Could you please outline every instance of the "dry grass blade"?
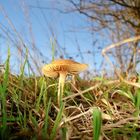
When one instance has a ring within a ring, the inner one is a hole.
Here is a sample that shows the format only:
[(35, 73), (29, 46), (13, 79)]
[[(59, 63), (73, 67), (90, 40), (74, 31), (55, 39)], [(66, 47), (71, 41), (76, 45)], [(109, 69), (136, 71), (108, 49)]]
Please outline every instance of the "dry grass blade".
[(63, 98), (63, 100), (65, 100), (76, 97), (77, 96), (81, 95), (90, 91), (97, 88), (102, 84), (100, 83), (101, 84), (96, 84), (96, 85), (89, 88), (83, 91), (79, 91), (78, 93), (68, 96)]
[(105, 56), (107, 51), (113, 48), (120, 47), (120, 45), (122, 45), (126, 43), (134, 42), (135, 41), (140, 40), (140, 36), (136, 36), (136, 37), (129, 38), (114, 44), (108, 46), (102, 50), (102, 54)]
[[(101, 86), (102, 84), (102, 82), (98, 83), (96, 85), (92, 86), (91, 87), (86, 89), (87, 90), (82, 91), (78, 91), (78, 93), (75, 93), (66, 97), (63, 98), (63, 101), (68, 99), (75, 98), (77, 96), (82, 95), (89, 92), (90, 91), (91, 91)], [(111, 80), (105, 83), (103, 84), (108, 85), (115, 84), (121, 82), (118, 80)], [(76, 88), (76, 90), (77, 90), (77, 89)]]
[[(118, 128), (122, 127), (126, 124), (132, 123), (133, 122), (138, 121), (140, 125), (140, 117), (133, 117), (131, 118), (126, 118), (119, 121), (115, 123), (111, 124), (106, 124), (103, 128), (103, 130), (109, 130), (113, 128)], [(135, 124), (135, 123), (134, 122), (134, 124)]]
[(75, 116), (67, 118), (59, 125), (63, 125), (65, 123), (72, 121), (81, 117), (82, 116), (86, 115), (90, 113), (92, 113), (93, 108), (92, 110), (92, 108), (87, 111), (81, 113)]

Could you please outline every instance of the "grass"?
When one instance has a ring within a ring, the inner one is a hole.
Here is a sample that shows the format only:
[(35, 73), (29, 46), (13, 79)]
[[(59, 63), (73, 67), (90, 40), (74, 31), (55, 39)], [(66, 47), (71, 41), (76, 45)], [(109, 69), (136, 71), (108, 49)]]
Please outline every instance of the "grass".
[(10, 53), (8, 50), (8, 57), (6, 63), (6, 68), (5, 72), (3, 76), (3, 80), (4, 80), (2, 84), (0, 85), (0, 89), (1, 97), (0, 95), (1, 99), (0, 97), (2, 109), (1, 113), (2, 115), (1, 119), (2, 121), (2, 126), (0, 127), (1, 133), (1, 138), (4, 139), (6, 135), (7, 123), (7, 116), (6, 109), (7, 111), (6, 106), (6, 102), (7, 92), (8, 82), (9, 68)]
[(99, 140), (99, 138), (101, 134), (101, 128), (102, 122), (101, 113), (99, 109), (95, 108), (93, 111), (93, 116), (92, 114), (93, 118), (93, 140)]
[(36, 139), (47, 139), (51, 140), (58, 139), (92, 139), (96, 140), (101, 139), (110, 140), (114, 139), (115, 140), (134, 140), (139, 139), (140, 135), (140, 89), (131, 85), (129, 85), (118, 80), (108, 79), (97, 77), (90, 81), (82, 80), (79, 76), (77, 80), (76, 85), (72, 85), (71, 81), (66, 82), (65, 90), (65, 94), (63, 98), (63, 102), (59, 108), (57, 102), (57, 94), (58, 80), (44, 77), (36, 77), (31, 75), (27, 77), (24, 75), (25, 67), (27, 64), (27, 56), (21, 69), (20, 75), (11, 75), (9, 65), (10, 57), (10, 53), (8, 53), (8, 57), (6, 63), (6, 69), (4, 74), (0, 74), (0, 99), (1, 103), (0, 118), (0, 136), (2, 140), (13, 139), (25, 139), (29, 140)]

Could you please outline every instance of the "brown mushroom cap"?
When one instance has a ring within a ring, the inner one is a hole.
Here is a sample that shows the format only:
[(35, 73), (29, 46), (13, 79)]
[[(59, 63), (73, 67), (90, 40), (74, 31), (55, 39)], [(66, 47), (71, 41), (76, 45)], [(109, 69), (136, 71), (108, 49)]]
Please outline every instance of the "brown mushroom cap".
[(80, 72), (85, 70), (88, 66), (87, 64), (81, 64), (72, 60), (64, 59), (57, 59), (59, 60), (55, 60), (50, 64), (48, 64), (44, 66), (43, 65), (42, 72), (45, 76), (52, 77), (58, 77), (60, 72), (67, 72), (69, 74), (76, 74), (80, 73)]

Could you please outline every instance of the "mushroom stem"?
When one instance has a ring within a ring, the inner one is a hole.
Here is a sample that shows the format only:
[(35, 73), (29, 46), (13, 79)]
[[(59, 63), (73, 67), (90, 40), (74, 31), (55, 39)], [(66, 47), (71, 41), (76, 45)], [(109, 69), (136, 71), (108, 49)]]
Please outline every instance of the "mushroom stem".
[(64, 90), (64, 86), (67, 73), (68, 72), (61, 72), (59, 76), (59, 80), (58, 91), (58, 105), (60, 105), (62, 100)]

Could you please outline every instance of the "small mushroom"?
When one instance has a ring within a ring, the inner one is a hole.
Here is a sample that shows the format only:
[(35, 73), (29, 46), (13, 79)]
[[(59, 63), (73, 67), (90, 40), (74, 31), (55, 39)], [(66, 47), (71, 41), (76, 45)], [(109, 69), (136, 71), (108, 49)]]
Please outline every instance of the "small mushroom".
[(68, 73), (69, 74), (74, 75), (80, 73), (80, 72), (85, 70), (88, 66), (87, 64), (81, 64), (72, 60), (64, 59), (60, 59), (56, 60), (52, 61), (53, 62), (42, 67), (42, 72), (45, 76), (50, 77), (55, 77), (53, 78), (59, 77), (58, 92), (58, 104), (60, 104), (63, 94), (65, 80)]

